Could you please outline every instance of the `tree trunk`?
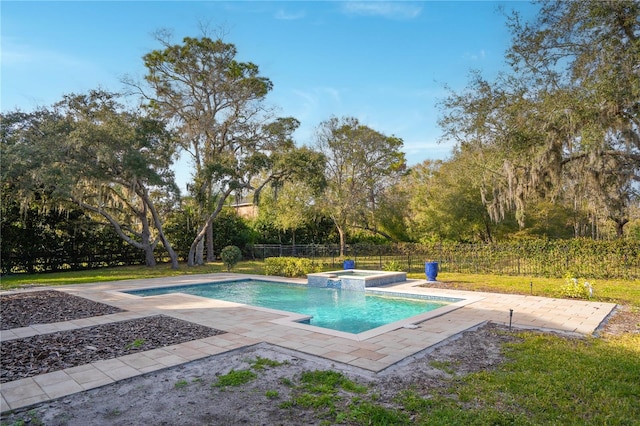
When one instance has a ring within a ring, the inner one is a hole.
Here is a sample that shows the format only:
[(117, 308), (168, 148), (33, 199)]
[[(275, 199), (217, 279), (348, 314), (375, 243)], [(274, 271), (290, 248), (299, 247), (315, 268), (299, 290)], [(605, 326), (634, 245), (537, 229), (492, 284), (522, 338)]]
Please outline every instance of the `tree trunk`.
[(485, 242), (492, 243), (493, 241), (491, 231), (490, 223), (489, 221), (485, 221), (486, 240)]
[(295, 233), (295, 229), (292, 229), (292, 256), (296, 256), (296, 246)]
[(159, 237), (163, 245), (167, 251), (171, 261), (171, 266), (174, 270), (179, 268), (179, 264), (177, 255), (164, 233), (161, 220), (153, 203), (149, 197), (146, 188), (143, 188), (142, 192), (138, 194), (141, 196), (151, 212), (155, 227), (156, 227)]
[(154, 253), (155, 245), (147, 245), (144, 250), (145, 252), (145, 265), (148, 267), (155, 267), (156, 265), (156, 260), (154, 256)]
[(615, 220), (614, 218), (614, 220), (616, 227), (616, 236), (621, 239), (624, 235), (624, 226), (628, 223), (628, 219), (621, 219)]
[(192, 243), (188, 254), (187, 261), (188, 266), (195, 266), (196, 264), (196, 258), (197, 260), (196, 254), (197, 248), (200, 242), (204, 237), (204, 233), (205, 229), (201, 229), (201, 230), (196, 236), (193, 242)]
[(165, 236), (163, 231), (159, 230), (159, 236), (161, 240), (163, 245), (167, 251), (170, 258), (171, 264), (171, 268), (175, 270), (179, 269), (179, 264), (177, 254)]
[(346, 249), (346, 242), (344, 229), (340, 226), (336, 225), (336, 227), (338, 231), (340, 239), (340, 257), (344, 257), (344, 256)]
[(140, 215), (139, 218), (141, 221), (142, 226), (141, 241), (145, 254), (145, 266), (152, 267), (156, 266), (156, 262), (154, 252), (156, 244), (151, 241), (151, 233), (149, 227), (148, 219), (146, 215), (146, 203), (144, 210), (143, 208), (144, 215)]
[(204, 256), (205, 238), (203, 238), (198, 241), (198, 243), (196, 247), (195, 259), (194, 259), (196, 264), (199, 265), (203, 265), (204, 263)]
[[(202, 251), (197, 257), (196, 250), (203, 250), (204, 246), (204, 238), (207, 231), (207, 227), (209, 227), (222, 209), (227, 198), (232, 191), (231, 189), (227, 189), (219, 198), (215, 210), (209, 217), (204, 225), (199, 231), (191, 245), (187, 260), (188, 266), (194, 266), (197, 260), (199, 265), (203, 263)], [(202, 244), (202, 249), (199, 249), (200, 244)]]
[(143, 211), (135, 211), (136, 216), (141, 220), (142, 226), (142, 232), (138, 235), (141, 241), (135, 241), (124, 232), (121, 226), (115, 218), (102, 209), (83, 202), (82, 200), (72, 197), (72, 201), (84, 209), (88, 210), (101, 215), (111, 224), (119, 237), (131, 245), (145, 252), (145, 265), (151, 267), (156, 265), (156, 261), (154, 255), (154, 251), (158, 241), (152, 243), (148, 220), (146, 215), (147, 209), (147, 204), (143, 202)]
[(208, 227), (207, 226), (206, 241), (206, 254), (207, 252), (206, 261), (209, 262), (214, 262), (215, 260), (214, 250), (213, 237), (214, 236), (213, 231), (213, 223), (210, 223)]
[(200, 244), (200, 242), (203, 237), (202, 237), (198, 234), (192, 243), (187, 257), (187, 265), (190, 266), (195, 266), (196, 264), (200, 264), (202, 263), (197, 263), (198, 255), (198, 247)]

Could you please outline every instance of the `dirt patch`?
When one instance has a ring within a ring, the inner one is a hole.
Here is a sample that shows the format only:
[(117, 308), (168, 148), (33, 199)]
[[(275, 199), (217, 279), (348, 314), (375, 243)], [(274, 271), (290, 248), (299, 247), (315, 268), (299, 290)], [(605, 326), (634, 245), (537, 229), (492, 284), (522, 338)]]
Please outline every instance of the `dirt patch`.
[[(340, 394), (337, 404), (344, 406), (356, 397), (369, 397), (376, 393), (376, 402), (388, 406), (394, 406), (394, 397), (404, 390), (411, 388), (425, 396), (435, 389), (444, 386), (449, 378), (475, 371), (491, 369), (503, 362), (501, 346), (504, 342), (519, 340), (517, 334), (495, 325), (487, 325), (475, 331), (465, 332), (457, 339), (378, 374), (332, 362), (328, 360), (265, 344), (240, 351), (210, 357), (179, 366), (133, 378), (100, 388), (73, 395), (7, 416), (5, 420), (11, 422), (32, 418), (41, 420), (45, 425), (102, 425), (113, 424), (194, 425), (209, 424), (242, 425), (310, 425), (321, 424), (323, 420), (315, 410), (298, 406), (283, 406), (297, 394), (301, 374), (306, 371), (325, 370), (338, 371), (368, 389), (365, 395)], [(239, 370), (253, 370), (257, 377), (243, 386), (217, 387), (216, 383), (222, 375)], [(254, 370), (255, 361), (261, 358), (277, 361), (281, 365)]]
[(640, 333), (640, 307), (636, 307), (627, 305), (618, 305), (605, 323), (598, 332), (598, 334), (604, 337), (611, 335), (618, 335), (628, 333), (636, 334)]
[(28, 326), (36, 324), (43, 324), (66, 321), (123, 312), (122, 309), (76, 296), (63, 292), (50, 290), (52, 291), (38, 291), (5, 295), (0, 296), (0, 329), (4, 330)]
[(5, 341), (0, 345), (0, 358), (2, 362), (0, 370), (0, 383), (7, 382), (111, 358), (208, 337), (225, 333), (218, 330), (166, 316), (159, 315), (148, 317), (105, 324)]

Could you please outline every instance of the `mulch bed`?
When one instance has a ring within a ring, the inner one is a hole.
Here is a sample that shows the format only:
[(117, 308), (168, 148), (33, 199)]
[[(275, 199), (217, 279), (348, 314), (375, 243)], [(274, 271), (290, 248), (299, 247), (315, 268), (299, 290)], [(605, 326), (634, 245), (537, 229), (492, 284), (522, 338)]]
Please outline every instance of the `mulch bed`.
[[(226, 333), (222, 331), (166, 316), (158, 315), (139, 319), (123, 321), (66, 331), (34, 336), (26, 338), (4, 341), (0, 346), (0, 359), (2, 360), (0, 372), (0, 383), (7, 382), (89, 363), (194, 340)], [(55, 308), (49, 307), (47, 311)]]
[(76, 296), (64, 292), (49, 290), (4, 295), (0, 296), (0, 329), (4, 330), (21, 327), (25, 327), (36, 324), (43, 324), (66, 321), (123, 312), (122, 309)]

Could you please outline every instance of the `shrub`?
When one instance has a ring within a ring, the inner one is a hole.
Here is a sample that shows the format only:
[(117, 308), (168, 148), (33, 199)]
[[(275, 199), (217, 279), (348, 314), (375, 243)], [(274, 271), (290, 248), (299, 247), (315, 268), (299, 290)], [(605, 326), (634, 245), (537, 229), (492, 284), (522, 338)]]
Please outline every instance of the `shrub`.
[(403, 271), (402, 265), (397, 261), (396, 260), (392, 260), (387, 262), (383, 265), (383, 270), (386, 271), (392, 272), (396, 271), (399, 272)]
[(226, 266), (229, 272), (242, 258), (242, 254), (240, 249), (236, 246), (227, 246), (222, 249), (220, 255), (221, 259)]
[(560, 297), (582, 299), (590, 299), (593, 294), (593, 290), (592, 285), (588, 282), (580, 283), (578, 279), (567, 275), (565, 280), (566, 282), (560, 289), (558, 293)]
[(273, 257), (265, 259), (265, 275), (273, 275), (289, 277), (302, 277), (309, 273), (318, 271), (320, 269), (320, 265), (315, 265), (311, 260), (306, 258), (284, 257)]

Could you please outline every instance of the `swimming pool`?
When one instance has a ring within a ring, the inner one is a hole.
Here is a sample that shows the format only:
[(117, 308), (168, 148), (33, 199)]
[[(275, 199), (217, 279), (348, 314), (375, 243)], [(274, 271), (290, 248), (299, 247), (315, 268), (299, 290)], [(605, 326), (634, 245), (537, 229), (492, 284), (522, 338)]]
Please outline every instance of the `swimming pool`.
[(238, 280), (138, 290), (130, 290), (125, 293), (141, 296), (151, 296), (175, 293), (184, 293), (198, 296), (302, 314), (310, 317), (305, 323), (312, 325), (350, 333), (359, 333), (434, 310), (460, 300), (434, 297), (423, 298), (381, 294), (369, 291), (352, 291), (333, 288), (320, 288), (299, 284), (293, 284), (251, 279)]

